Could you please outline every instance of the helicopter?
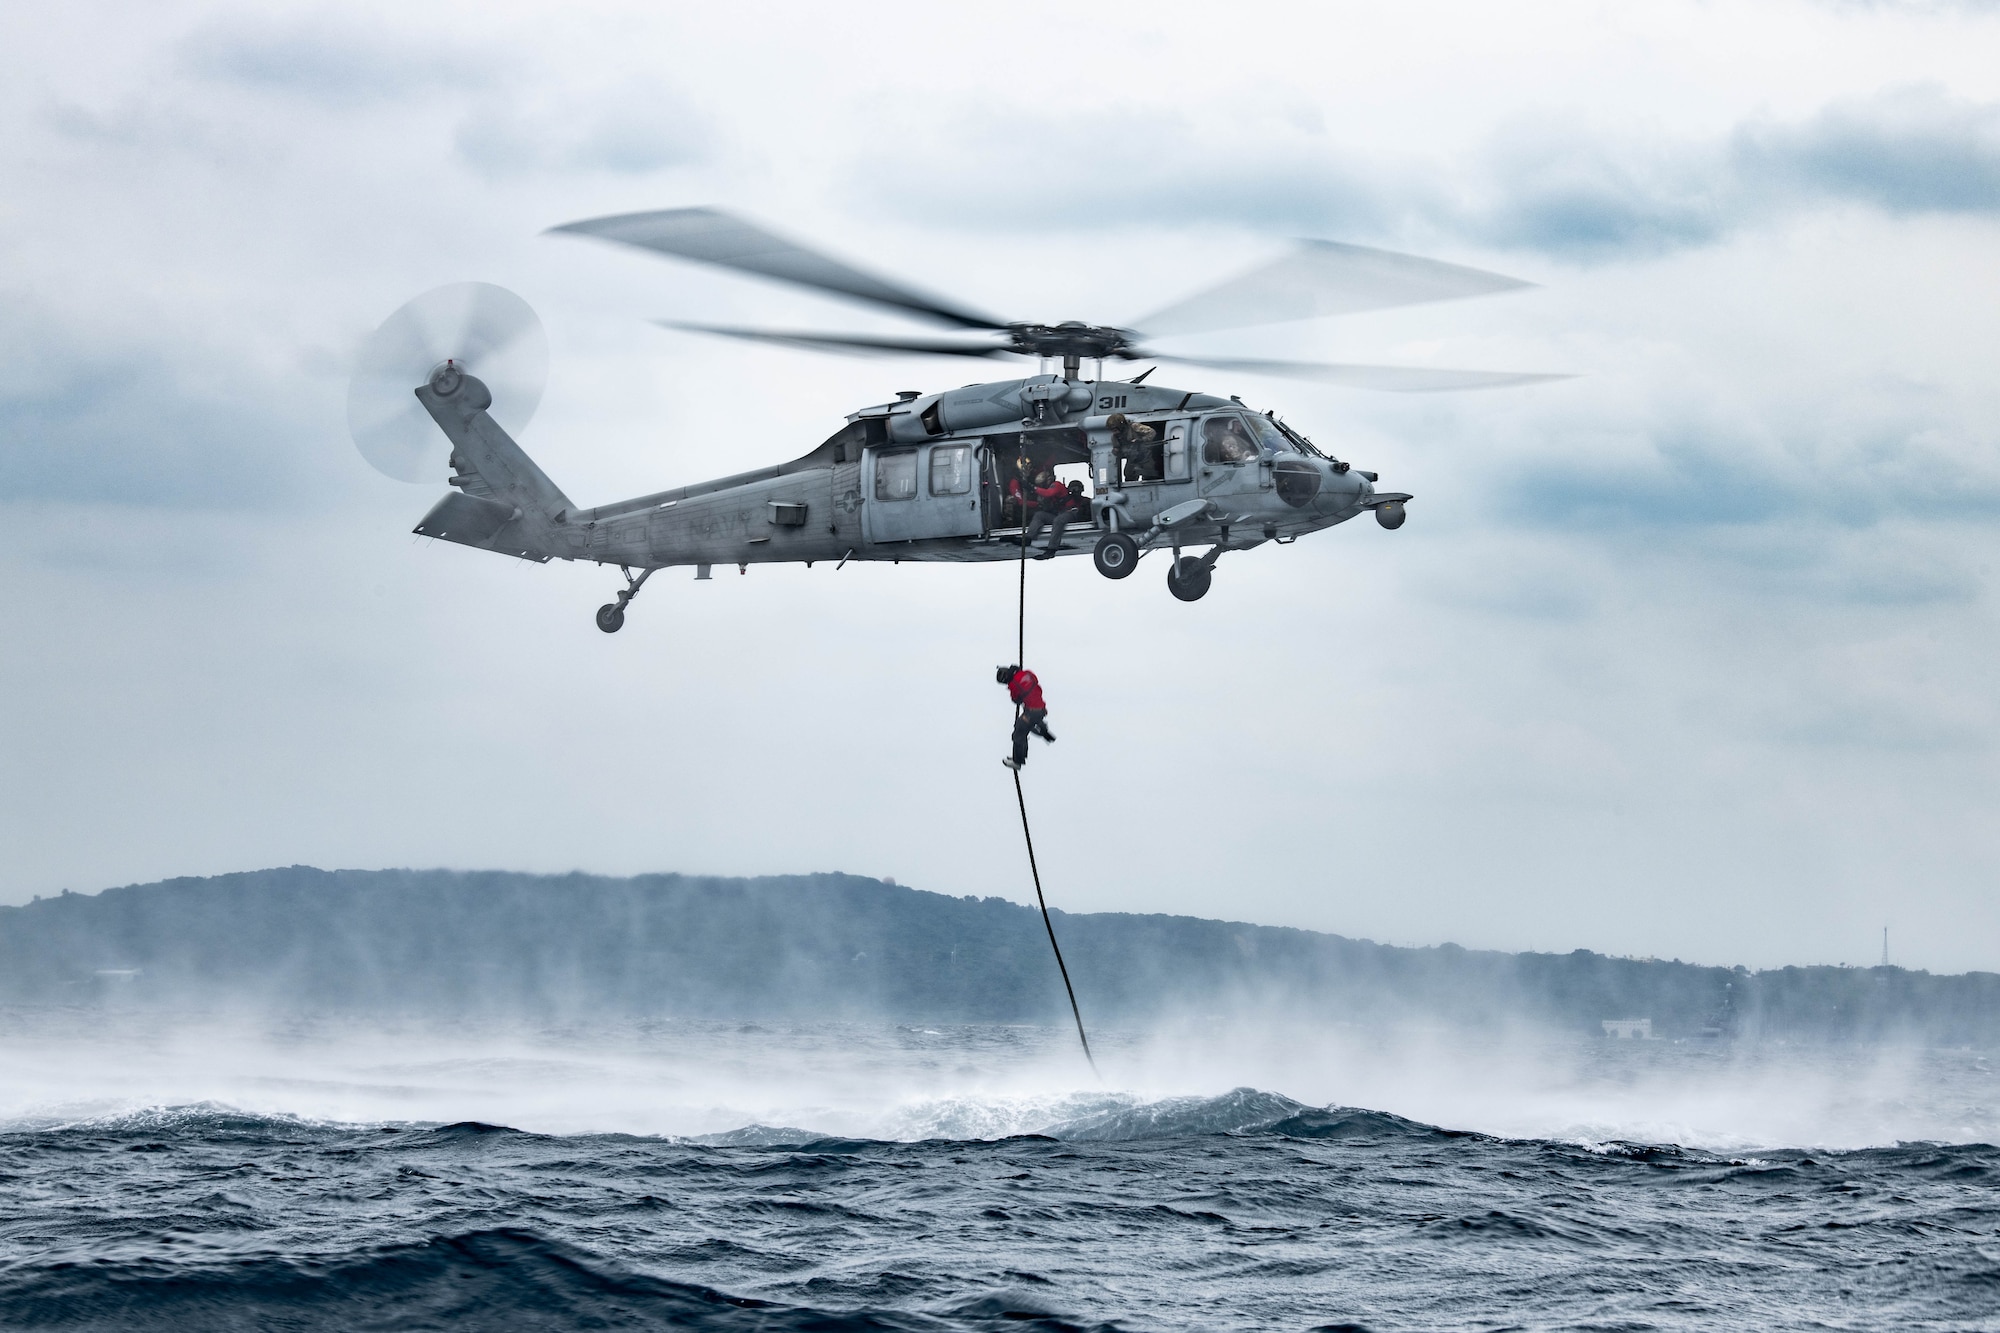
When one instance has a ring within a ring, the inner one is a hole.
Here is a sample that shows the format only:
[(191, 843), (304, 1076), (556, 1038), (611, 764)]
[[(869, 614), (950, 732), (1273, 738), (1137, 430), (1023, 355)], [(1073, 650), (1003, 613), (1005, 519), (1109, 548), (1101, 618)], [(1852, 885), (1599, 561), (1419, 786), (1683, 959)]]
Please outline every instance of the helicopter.
[[(1041, 373), (936, 392), (899, 391), (891, 401), (857, 409), (820, 446), (789, 462), (589, 508), (576, 505), (514, 440), (539, 401), (549, 354), (539, 321), (521, 298), (488, 283), (460, 283), (426, 292), (394, 313), (365, 343), (348, 394), (349, 429), (365, 458), (393, 478), (435, 482), (449, 465), (449, 492), (417, 523), (414, 533), (538, 563), (558, 559), (618, 566), (626, 586), (595, 613), (597, 628), (612, 634), (653, 572), (690, 565), (703, 580), (719, 565), (862, 560), (971, 562), (1027, 559), (1032, 534), (1040, 559), (1089, 551), (1100, 575), (1123, 580), (1149, 551), (1169, 551), (1168, 590), (1183, 602), (1205, 596), (1220, 557), (1268, 543), (1282, 544), (1369, 512), (1389, 531), (1404, 525), (1410, 493), (1377, 489), (1379, 476), (1335, 457), (1278, 416), (1227, 397), (1148, 382), (1159, 363), (1404, 393), (1481, 389), (1559, 380), (1563, 375), (1191, 356), (1150, 351), (1142, 340), (1499, 293), (1534, 285), (1486, 271), (1373, 248), (1317, 239), (1125, 326), (1005, 321), (850, 265), (717, 208), (685, 208), (592, 218), (550, 229), (798, 285), (955, 329), (949, 336), (884, 336), (659, 322), (671, 328), (798, 348), (860, 354), (1038, 358)], [(1044, 472), (1061, 484), (1061, 470), (1086, 473), (1090, 486), (1067, 485), (1068, 522), (1040, 536), (1027, 489)], [(1129, 380), (1105, 377), (1105, 361), (1154, 362)]]

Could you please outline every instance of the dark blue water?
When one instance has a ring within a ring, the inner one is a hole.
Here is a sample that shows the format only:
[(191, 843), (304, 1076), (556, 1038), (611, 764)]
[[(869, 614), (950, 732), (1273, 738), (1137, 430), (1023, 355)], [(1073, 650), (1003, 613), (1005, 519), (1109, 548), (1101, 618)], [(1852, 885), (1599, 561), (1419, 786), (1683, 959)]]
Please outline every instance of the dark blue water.
[[(693, 1136), (531, 1132), (490, 1123), (331, 1123), (210, 1105), (124, 1110), (66, 1121), (21, 1116), (0, 1137), (0, 1324), (11, 1329), (966, 1329), (1104, 1327), (1127, 1329), (2000, 1329), (2000, 1150), (1981, 1142), (1725, 1151), (1666, 1143), (1498, 1136), (1244, 1088), (1207, 1097), (1072, 1092), (1042, 1104), (1042, 1133), (893, 1140), (754, 1126)], [(1947, 1103), (1985, 1092), (1983, 1062), (1960, 1060)], [(934, 1121), (982, 1114), (970, 1095), (925, 1102)], [(265, 1095), (306, 1100), (333, 1095), (286, 1072)], [(925, 1051), (990, 1052), (993, 1039), (933, 1035)], [(609, 1081), (575, 1085), (577, 1098), (612, 1097)], [(451, 1099), (451, 1089), (406, 1083), (411, 1097)]]

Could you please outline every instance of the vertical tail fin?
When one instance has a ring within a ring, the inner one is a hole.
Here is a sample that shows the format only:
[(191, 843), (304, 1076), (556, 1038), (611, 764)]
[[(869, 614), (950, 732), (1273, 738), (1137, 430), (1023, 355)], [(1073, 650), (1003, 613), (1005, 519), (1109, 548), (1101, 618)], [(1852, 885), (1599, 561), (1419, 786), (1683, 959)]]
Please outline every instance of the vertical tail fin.
[(492, 396), (482, 381), (448, 366), (414, 392), (452, 444), (453, 483), (462, 493), (445, 496), (415, 528), (417, 533), (542, 562), (554, 555), (548, 529), (564, 523), (573, 503), (488, 413)]
[(452, 443), (455, 468), (465, 477), (467, 493), (480, 494), (477, 485), (492, 493), (485, 497), (512, 504), (551, 520), (573, 508), (570, 500), (488, 414), (492, 396), (483, 383), (470, 375), (446, 370), (414, 392)]

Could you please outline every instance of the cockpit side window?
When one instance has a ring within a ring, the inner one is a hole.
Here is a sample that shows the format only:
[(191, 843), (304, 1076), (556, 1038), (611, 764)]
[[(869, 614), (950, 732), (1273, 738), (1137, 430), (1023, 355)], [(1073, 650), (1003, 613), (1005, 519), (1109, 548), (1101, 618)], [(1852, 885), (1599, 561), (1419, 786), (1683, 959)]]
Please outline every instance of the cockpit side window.
[(1209, 417), (1202, 425), (1202, 458), (1204, 463), (1212, 465), (1236, 465), (1255, 461), (1260, 455), (1259, 445), (1241, 417), (1233, 413)]

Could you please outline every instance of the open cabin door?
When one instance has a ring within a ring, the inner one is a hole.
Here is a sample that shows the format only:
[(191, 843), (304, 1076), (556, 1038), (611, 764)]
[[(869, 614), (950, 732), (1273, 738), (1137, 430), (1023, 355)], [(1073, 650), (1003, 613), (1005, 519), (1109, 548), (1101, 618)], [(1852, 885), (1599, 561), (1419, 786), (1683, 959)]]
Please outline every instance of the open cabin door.
[(870, 447), (865, 451), (863, 469), (863, 536), (870, 543), (892, 542), (956, 536), (976, 536), (982, 533), (977, 449), (972, 441), (896, 447)]

